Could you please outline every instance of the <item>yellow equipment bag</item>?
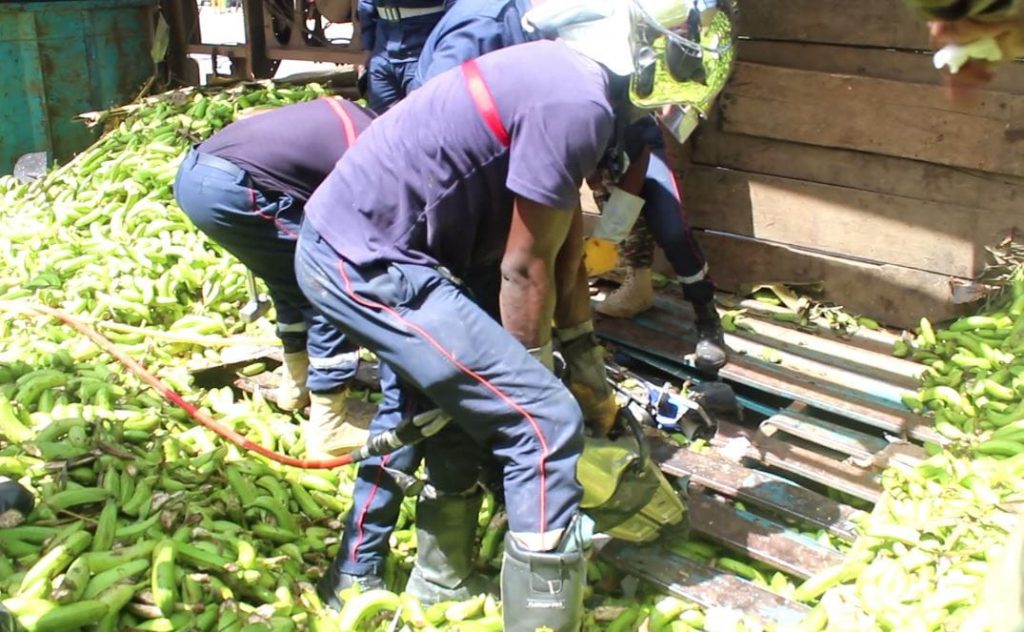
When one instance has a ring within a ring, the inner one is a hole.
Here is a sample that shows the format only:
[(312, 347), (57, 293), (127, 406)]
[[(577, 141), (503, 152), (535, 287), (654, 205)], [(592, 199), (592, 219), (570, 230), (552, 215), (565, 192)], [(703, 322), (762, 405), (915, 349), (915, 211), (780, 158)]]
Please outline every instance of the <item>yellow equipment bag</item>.
[(584, 260), (588, 277), (598, 276), (613, 271), (619, 264), (618, 244), (609, 241), (589, 236), (585, 241), (584, 248)]

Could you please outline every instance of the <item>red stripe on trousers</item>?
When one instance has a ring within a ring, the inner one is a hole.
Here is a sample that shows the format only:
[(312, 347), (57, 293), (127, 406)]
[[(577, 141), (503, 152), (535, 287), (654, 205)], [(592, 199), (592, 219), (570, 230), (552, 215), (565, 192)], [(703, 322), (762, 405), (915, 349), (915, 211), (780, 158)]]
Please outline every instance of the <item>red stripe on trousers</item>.
[(385, 312), (416, 333), (458, 369), (478, 382), (526, 419), (540, 442), (542, 453), (538, 463), (541, 490), (540, 499), (540, 529), (538, 533), (544, 534), (547, 526), (546, 513), (546, 461), (549, 453), (546, 440), (535, 419), (509, 396), (485, 378), (462, 364), (424, 329), (405, 319), (395, 310), (385, 305), (361, 298), (353, 291), (351, 282), (344, 268), (344, 261), (339, 258), (338, 267), (344, 283), (346, 293), (357, 303), (365, 307)]

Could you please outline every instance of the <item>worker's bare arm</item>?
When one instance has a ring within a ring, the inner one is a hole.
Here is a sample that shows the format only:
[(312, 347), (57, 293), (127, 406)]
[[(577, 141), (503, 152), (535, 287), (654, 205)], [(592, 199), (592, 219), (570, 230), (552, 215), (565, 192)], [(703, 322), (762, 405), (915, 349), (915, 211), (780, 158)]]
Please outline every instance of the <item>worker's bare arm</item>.
[(569, 234), (573, 219), (579, 212), (549, 207), (517, 196), (515, 203), (509, 235), (501, 266), (502, 281), (500, 293), (500, 303), (502, 322), (505, 328), (528, 348), (537, 348), (550, 342), (556, 299), (556, 263), (559, 253)]

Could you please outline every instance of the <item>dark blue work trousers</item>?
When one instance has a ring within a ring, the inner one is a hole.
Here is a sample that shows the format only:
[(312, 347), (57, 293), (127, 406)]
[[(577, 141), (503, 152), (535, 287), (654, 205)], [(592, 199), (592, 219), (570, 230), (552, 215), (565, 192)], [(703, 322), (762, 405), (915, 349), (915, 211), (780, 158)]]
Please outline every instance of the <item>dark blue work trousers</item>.
[(394, 61), (381, 54), (374, 54), (369, 60), (367, 70), (367, 104), (369, 108), (378, 114), (382, 114), (406, 96), (414, 79), (418, 64), (416, 58), (406, 61)]
[(577, 510), (582, 491), (576, 479), (576, 464), (583, 446), (583, 413), (567, 388), (448, 276), (433, 267), (388, 263), (360, 268), (345, 262), (308, 224), (303, 227), (296, 257), (296, 273), (300, 286), (315, 307), (356, 342), (373, 351), (399, 375), (399, 403), (406, 397), (423, 397), (430, 404), (413, 404), (413, 408), (439, 407), (454, 418), (454, 424), (422, 446), (430, 483), (443, 492), (460, 493), (475, 485), (481, 475), (483, 459), (480, 448), (495, 455), (501, 464), (510, 529), (525, 545), (539, 550), (552, 547)]
[[(352, 507), (346, 518), (338, 556), (341, 572), (358, 576), (381, 575), (389, 549), (389, 540), (400, 511), (403, 498), (410, 491), (406, 486), (416, 474), (426, 446), (407, 446), (385, 457), (369, 459), (360, 464), (354, 486)], [(433, 485), (448, 492), (459, 493), (467, 491), (479, 483), (486, 487), (503, 499), (499, 469), (492, 458), (463, 431), (452, 424), (437, 437), (429, 440), (431, 448), (427, 468)], [(370, 427), (372, 435), (397, 427), (402, 418), (432, 408), (430, 401), (423, 397), (413, 397), (414, 389), (400, 387), (399, 379), (386, 364), (381, 364), (380, 383), (384, 398)], [(495, 268), (467, 277), (466, 285), (474, 300), (493, 320), (500, 320), (498, 298), (500, 276)]]
[(179, 169), (174, 186), (175, 195), (179, 205), (197, 227), (266, 282), (277, 313), (277, 331), (287, 352), (307, 350), (310, 358), (310, 370), (307, 385), (311, 391), (324, 393), (339, 390), (353, 377), (358, 366), (357, 348), (323, 316), (316, 312), (298, 287), (294, 271), (294, 259), (297, 239), (303, 216), (303, 208), (288, 195), (262, 191), (254, 186), (246, 171), (226, 160), (193, 150), (188, 153)]
[[(650, 159), (640, 195), (644, 200), (642, 215), (654, 240), (663, 251), (670, 265), (683, 282), (684, 295), (690, 302), (705, 303), (713, 300), (715, 288), (713, 282), (707, 276), (707, 261), (689, 223), (676, 177), (667, 160), (661, 129), (653, 117), (647, 116), (628, 128), (626, 143), (629, 152), (634, 158), (644, 146), (650, 149)], [(644, 263), (649, 266), (654, 253), (652, 247), (650, 252), (637, 254), (637, 259), (645, 259)]]

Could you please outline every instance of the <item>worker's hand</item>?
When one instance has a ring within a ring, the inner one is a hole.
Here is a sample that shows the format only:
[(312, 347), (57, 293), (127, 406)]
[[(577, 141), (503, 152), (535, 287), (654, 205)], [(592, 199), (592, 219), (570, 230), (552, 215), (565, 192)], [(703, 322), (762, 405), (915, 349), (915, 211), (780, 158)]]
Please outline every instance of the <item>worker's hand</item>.
[[(1024, 55), (1024, 18), (1017, 19), (988, 22), (983, 22), (966, 19), (954, 21), (930, 21), (929, 26), (932, 45), (936, 50), (951, 44), (964, 45), (988, 38), (994, 38), (999, 46), (1005, 62)], [(947, 69), (943, 71), (943, 76), (950, 100), (957, 103), (968, 104), (975, 100), (978, 90), (983, 88), (992, 80), (997, 64), (982, 60), (971, 60), (953, 75)]]
[(580, 405), (588, 428), (596, 435), (604, 436), (614, 425), (618, 409), (614, 394), (607, 380), (603, 349), (599, 345), (593, 332), (593, 325), (590, 320), (581, 325), (566, 329), (556, 330), (555, 334), (561, 344), (561, 352), (565, 360), (569, 388)]
[(610, 188), (612, 184), (609, 179), (605, 178), (606, 172), (603, 170), (599, 170), (586, 179), (587, 184), (593, 195), (595, 204), (599, 210), (603, 210), (604, 205), (610, 196)]

